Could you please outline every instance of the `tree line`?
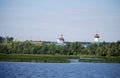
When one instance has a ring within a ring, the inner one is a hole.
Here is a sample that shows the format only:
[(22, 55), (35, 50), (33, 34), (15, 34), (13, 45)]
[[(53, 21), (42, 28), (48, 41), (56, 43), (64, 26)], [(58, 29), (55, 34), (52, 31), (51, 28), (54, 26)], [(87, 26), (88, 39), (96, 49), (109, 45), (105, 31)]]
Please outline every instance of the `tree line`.
[[(120, 56), (120, 41), (114, 42), (103, 42), (99, 43), (83, 42), (66, 42), (66, 45), (64, 46), (57, 45), (52, 42), (41, 42), (25, 41), (12, 41), (15, 39), (12, 37), (5, 37), (7, 38), (0, 37), (0, 53), (9, 54), (49, 54), (53, 55), (57, 54), (64, 55), (82, 55), (80, 54), (89, 55), (105, 56)], [(86, 47), (84, 47), (83, 44), (85, 43), (90, 44)]]

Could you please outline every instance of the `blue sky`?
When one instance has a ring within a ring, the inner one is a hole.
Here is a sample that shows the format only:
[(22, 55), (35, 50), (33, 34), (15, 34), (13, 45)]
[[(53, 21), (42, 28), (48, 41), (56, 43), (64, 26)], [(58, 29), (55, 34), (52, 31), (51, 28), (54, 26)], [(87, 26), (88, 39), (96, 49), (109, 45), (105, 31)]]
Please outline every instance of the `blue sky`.
[(63, 34), (66, 41), (89, 41), (93, 42), (94, 40), (94, 36), (97, 32), (100, 36), (100, 41), (116, 41), (120, 40), (120, 0), (0, 0), (0, 35), (3, 36), (11, 36), (15, 38), (17, 40), (28, 40), (32, 39), (33, 40), (52, 41), (56, 41), (57, 37), (59, 34)]

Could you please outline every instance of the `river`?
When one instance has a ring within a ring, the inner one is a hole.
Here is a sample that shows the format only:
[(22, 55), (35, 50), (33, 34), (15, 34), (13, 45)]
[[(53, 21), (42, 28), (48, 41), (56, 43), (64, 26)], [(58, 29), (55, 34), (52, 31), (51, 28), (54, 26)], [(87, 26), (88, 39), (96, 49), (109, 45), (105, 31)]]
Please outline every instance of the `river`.
[(106, 63), (73, 63), (75, 62), (71, 63), (39, 63), (23, 62), (0, 62), (0, 78), (120, 78), (120, 64)]

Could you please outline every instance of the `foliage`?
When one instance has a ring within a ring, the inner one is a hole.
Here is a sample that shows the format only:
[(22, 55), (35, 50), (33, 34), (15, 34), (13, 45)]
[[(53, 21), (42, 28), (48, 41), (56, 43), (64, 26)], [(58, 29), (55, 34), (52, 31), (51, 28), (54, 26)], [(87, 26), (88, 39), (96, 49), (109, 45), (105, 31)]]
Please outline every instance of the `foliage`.
[(8, 43), (13, 41), (15, 39), (12, 37), (7, 37), (9, 36), (5, 37), (0, 36), (0, 43)]
[[(120, 41), (114, 42), (108, 42), (98, 43), (82, 42), (66, 42), (66, 45), (64, 46), (56, 45), (52, 42), (41, 42), (25, 41), (13, 41), (13, 38), (11, 37), (5, 37), (7, 38), (0, 37), (0, 53), (9, 54), (43, 54), (58, 55), (89, 55), (104, 56), (120, 56)], [(87, 43), (90, 45), (87, 47), (83, 47), (85, 46), (81, 45), (85, 43)], [(7, 43), (6, 43), (4, 39), (7, 39)]]

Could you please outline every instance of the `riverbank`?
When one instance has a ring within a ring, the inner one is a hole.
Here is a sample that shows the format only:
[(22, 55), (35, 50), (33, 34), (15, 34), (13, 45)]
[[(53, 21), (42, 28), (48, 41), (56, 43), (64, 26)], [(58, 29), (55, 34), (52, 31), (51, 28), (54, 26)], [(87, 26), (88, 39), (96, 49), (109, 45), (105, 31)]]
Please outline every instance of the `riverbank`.
[(105, 57), (93, 58), (83, 58), (79, 59), (79, 62), (88, 62), (101, 63), (120, 63), (120, 57), (116, 56), (117, 57)]
[(48, 63), (46, 62), (51, 63), (69, 63), (69, 60), (62, 56), (58, 56), (54, 55), (56, 56), (50, 55), (41, 55), (33, 54), (35, 55), (31, 54), (0, 54), (0, 61), (4, 61), (17, 62), (41, 62)]
[(79, 62), (92, 62), (107, 63), (120, 63), (120, 57), (119, 56), (113, 57), (106, 57), (100, 56), (86, 55), (45, 55), (31, 54), (0, 54), (0, 61), (13, 62), (36, 62), (51, 63), (70, 63), (70, 60), (68, 59), (79, 59)]

